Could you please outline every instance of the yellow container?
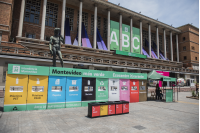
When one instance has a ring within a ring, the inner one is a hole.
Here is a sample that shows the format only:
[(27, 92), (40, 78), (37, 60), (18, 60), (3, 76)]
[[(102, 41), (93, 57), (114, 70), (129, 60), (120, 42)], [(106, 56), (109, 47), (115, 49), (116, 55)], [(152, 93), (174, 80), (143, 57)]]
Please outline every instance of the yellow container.
[(44, 76), (30, 75), (29, 78), (28, 88), (27, 105), (27, 110), (41, 110), (46, 109), (47, 99), (48, 80), (48, 76)]
[(100, 105), (100, 116), (108, 115), (108, 105)]
[(6, 77), (5, 93), (4, 102), (4, 110), (5, 112), (10, 111), (19, 111), (26, 110), (26, 105), (27, 91), (28, 79), (28, 75), (23, 75), (11, 74), (7, 74)]

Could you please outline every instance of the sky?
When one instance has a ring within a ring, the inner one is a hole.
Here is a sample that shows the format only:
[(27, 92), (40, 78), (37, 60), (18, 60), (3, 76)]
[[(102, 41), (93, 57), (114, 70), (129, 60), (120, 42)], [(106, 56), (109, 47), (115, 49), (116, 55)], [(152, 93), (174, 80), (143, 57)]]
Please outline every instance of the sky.
[(179, 27), (188, 23), (193, 25), (199, 28), (199, 0), (107, 0), (110, 2), (114, 4), (119, 4), (123, 7), (139, 13), (140, 11), (141, 13), (141, 14), (149, 17), (155, 19), (159, 19), (157, 20), (166, 24), (171, 25), (174, 27)]

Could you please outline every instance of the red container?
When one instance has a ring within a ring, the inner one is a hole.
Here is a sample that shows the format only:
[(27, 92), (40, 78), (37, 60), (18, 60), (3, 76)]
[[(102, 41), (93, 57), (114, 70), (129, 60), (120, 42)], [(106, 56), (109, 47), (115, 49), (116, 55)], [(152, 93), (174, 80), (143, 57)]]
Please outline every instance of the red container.
[(96, 117), (100, 116), (100, 105), (98, 106), (92, 106), (92, 117)]
[(129, 103), (123, 103), (123, 113), (129, 113)]
[(135, 102), (139, 102), (139, 80), (131, 79), (130, 80), (130, 103)]
[(115, 113), (115, 104), (112, 104), (108, 105), (108, 115), (114, 115)]
[(116, 114), (122, 114), (122, 102), (120, 101), (116, 101), (114, 102), (116, 106)]

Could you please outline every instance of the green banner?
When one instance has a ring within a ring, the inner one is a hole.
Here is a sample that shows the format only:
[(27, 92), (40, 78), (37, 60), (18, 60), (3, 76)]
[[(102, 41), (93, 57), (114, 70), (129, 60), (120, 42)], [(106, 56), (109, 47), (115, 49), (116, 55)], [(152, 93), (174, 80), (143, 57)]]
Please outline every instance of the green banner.
[(24, 104), (18, 105), (20, 104), (13, 105), (15, 104), (11, 105), (4, 105), (4, 112), (17, 111), (26, 111), (26, 104), (22, 105)]
[(96, 70), (82, 69), (65, 68), (57, 67), (50, 67), (50, 76), (66, 76), (79, 77), (83, 77), (100, 78), (110, 78), (127, 79), (145, 79), (146, 81), (147, 77), (147, 74), (145, 73), (133, 73), (121, 72), (105, 71)]
[(100, 100), (107, 101), (108, 101), (108, 79), (102, 78), (96, 78), (96, 101), (102, 101)]
[(143, 53), (140, 53), (140, 29), (133, 27), (132, 26), (133, 38), (132, 36), (133, 46), (133, 53), (141, 54)]
[(12, 64), (8, 64), (8, 74), (17, 74), (32, 75), (44, 75), (42, 76), (46, 75), (49, 75), (49, 67), (37, 66), (28, 65)]
[(114, 21), (110, 21), (110, 49), (113, 50), (119, 50), (119, 23)]
[(148, 57), (145, 55), (135, 53), (127, 52), (116, 50), (116, 54), (127, 56), (135, 57), (142, 58), (146, 59)]
[(166, 102), (173, 102), (173, 90), (171, 89), (167, 89), (166, 92)]
[(47, 108), (47, 104), (27, 104), (27, 110), (45, 110)]
[(130, 52), (130, 38), (131, 40), (130, 35), (130, 26), (128, 25), (122, 24), (122, 51)]

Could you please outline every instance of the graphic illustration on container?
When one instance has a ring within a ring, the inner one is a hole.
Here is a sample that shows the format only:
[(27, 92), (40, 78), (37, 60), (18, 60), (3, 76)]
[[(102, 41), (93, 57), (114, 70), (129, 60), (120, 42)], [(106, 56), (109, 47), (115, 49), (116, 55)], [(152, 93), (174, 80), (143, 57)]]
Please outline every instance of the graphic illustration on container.
[(108, 100), (108, 79), (104, 78), (97, 78), (96, 81), (96, 102), (107, 102)]
[(94, 78), (82, 78), (82, 106), (88, 106), (88, 103), (93, 102), (95, 102), (96, 99), (95, 98), (96, 92), (95, 94), (96, 90), (95, 88), (96, 86), (96, 79)]
[(122, 102), (118, 101), (114, 102), (116, 103), (116, 114), (122, 114)]
[(82, 77), (67, 77), (66, 92), (66, 108), (79, 107), (81, 107), (81, 101), (82, 85)]
[(120, 88), (119, 86), (120, 90), (120, 100), (130, 101), (130, 80), (128, 79), (120, 79)]
[(49, 76), (48, 85), (48, 94), (47, 105), (47, 109), (52, 109), (65, 108), (65, 91), (66, 81), (66, 77), (58, 76)]
[(147, 101), (147, 93), (146, 82), (148, 81), (144, 80), (139, 80), (139, 90), (140, 88), (139, 93), (139, 99), (140, 103), (142, 101)]
[(27, 104), (27, 110), (43, 110), (47, 108), (46, 105), (47, 107), (47, 97), (48, 81), (48, 76), (29, 75), (28, 89)]
[(4, 101), (4, 112), (15, 111), (25, 111), (26, 109), (26, 105), (27, 91), (28, 79), (28, 75), (22, 75), (10, 74), (6, 74), (5, 94)]
[(134, 79), (130, 79), (130, 103), (135, 102), (139, 102), (139, 80)]
[(109, 102), (108, 107), (108, 115), (114, 115), (115, 113), (115, 104), (110, 104)]
[(119, 101), (120, 97), (119, 96), (119, 79), (109, 79), (109, 101)]
[(108, 115), (108, 105), (100, 105), (100, 116)]

